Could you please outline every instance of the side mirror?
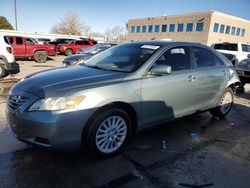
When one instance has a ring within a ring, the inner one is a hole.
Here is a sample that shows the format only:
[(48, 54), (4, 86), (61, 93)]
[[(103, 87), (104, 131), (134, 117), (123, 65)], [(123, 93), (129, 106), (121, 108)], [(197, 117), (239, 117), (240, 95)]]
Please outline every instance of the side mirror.
[(248, 54), (247, 57), (250, 58), (250, 54)]
[(150, 71), (151, 74), (154, 75), (162, 75), (169, 74), (173, 71), (172, 70), (171, 66), (167, 65), (158, 65), (154, 67), (152, 67), (152, 69)]

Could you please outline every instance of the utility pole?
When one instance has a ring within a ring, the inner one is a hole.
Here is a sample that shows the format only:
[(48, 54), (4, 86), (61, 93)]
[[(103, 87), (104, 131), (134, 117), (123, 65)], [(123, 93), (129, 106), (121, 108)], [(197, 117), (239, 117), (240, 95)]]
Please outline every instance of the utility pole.
[(14, 0), (14, 5), (15, 19), (15, 30), (18, 30), (17, 23), (17, 13), (16, 4), (16, 0)]

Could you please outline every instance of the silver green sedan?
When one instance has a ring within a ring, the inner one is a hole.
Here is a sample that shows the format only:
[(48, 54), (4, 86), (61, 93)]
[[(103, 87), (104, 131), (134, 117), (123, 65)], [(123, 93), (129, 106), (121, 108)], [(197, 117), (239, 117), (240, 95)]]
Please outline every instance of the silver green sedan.
[(129, 43), (116, 46), (98, 55), (87, 61), (82, 66), (69, 68), (59, 68), (30, 75), (18, 83), (10, 90), (6, 110), (9, 125), (18, 139), (31, 144), (49, 148), (68, 150), (84, 148), (91, 153), (101, 156), (108, 156), (116, 153), (123, 147), (130, 135), (138, 130), (184, 116), (191, 114), (208, 110), (215, 116), (222, 118), (228, 114), (233, 102), (233, 91), (238, 83), (239, 79), (232, 64), (222, 55), (210, 48), (199, 44), (178, 42), (150, 41)]

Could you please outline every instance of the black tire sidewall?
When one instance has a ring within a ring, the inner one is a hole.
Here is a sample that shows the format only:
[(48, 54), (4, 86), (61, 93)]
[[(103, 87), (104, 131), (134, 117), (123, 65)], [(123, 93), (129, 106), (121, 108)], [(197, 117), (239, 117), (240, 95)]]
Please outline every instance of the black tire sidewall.
[[(98, 116), (90, 123), (88, 128), (87, 130), (87, 134), (83, 134), (83, 136), (86, 136), (86, 139), (84, 139), (85, 143), (82, 144), (84, 144), (86, 149), (92, 154), (98, 157), (108, 157), (113, 155), (120, 151), (124, 146), (128, 139), (131, 132), (132, 123), (131, 119), (127, 113), (123, 110), (118, 108), (111, 108), (100, 112)], [(112, 116), (119, 116), (123, 118), (126, 122), (127, 126), (127, 134), (125, 139), (120, 148), (115, 151), (111, 153), (104, 153), (99, 150), (96, 145), (95, 139), (96, 135), (96, 133), (99, 127), (104, 120)]]
[(67, 56), (74, 54), (72, 53), (74, 52), (70, 49), (66, 49), (65, 54)]
[(0, 78), (2, 78), (6, 76), (6, 71), (3, 65), (1, 64), (0, 63), (1, 75), (0, 73)]

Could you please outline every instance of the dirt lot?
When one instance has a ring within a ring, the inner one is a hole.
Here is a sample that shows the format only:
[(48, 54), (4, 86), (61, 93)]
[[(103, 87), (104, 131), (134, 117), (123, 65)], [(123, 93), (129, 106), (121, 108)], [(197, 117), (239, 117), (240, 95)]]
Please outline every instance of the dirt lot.
[(62, 55), (51, 60), (44, 64), (38, 64), (31, 61), (25, 61), (19, 62), (21, 66), (21, 73), (12, 77), (7, 77), (0, 81), (0, 87), (1, 91), (0, 102), (0, 187), (112, 187), (144, 187), (210, 187), (245, 188), (249, 187), (250, 167), (250, 85), (246, 86), (245, 93), (235, 95), (235, 104), (227, 118), (221, 120), (215, 119), (207, 112), (182, 118), (175, 121), (152, 128), (139, 133), (128, 144), (122, 153), (109, 159), (98, 160), (88, 157), (85, 153), (75, 152), (70, 153), (44, 150), (29, 146), (16, 140), (9, 129), (6, 121), (4, 112), (6, 96), (10, 87), (15, 81), (30, 73), (55, 67), (61, 66)]

